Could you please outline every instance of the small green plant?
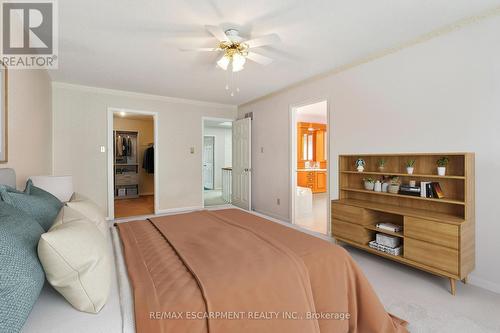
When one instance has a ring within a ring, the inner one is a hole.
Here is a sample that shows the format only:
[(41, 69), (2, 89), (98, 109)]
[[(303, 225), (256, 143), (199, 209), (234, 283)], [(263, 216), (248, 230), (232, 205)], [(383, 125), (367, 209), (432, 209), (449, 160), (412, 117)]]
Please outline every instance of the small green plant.
[(449, 158), (447, 157), (443, 157), (439, 158), (436, 162), (437, 166), (440, 167), (445, 167), (447, 166), (449, 162)]
[(366, 182), (371, 183), (375, 183), (375, 179), (374, 179), (370, 177), (366, 178), (363, 178), (363, 181)]
[(416, 161), (415, 159), (411, 159), (406, 162), (406, 167), (413, 167)]
[(378, 166), (380, 167), (384, 167), (386, 163), (386, 160), (384, 159), (380, 159), (378, 162)]
[(391, 176), (389, 177), (391, 185), (399, 185), (399, 177), (397, 176)]

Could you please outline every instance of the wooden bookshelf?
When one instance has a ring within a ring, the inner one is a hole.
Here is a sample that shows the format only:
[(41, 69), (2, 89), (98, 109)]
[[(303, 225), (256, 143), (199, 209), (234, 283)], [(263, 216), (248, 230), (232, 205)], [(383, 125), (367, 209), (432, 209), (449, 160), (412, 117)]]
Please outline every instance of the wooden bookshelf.
[[(339, 156), (339, 200), (332, 201), (332, 232), (334, 237), (342, 242), (381, 256), (440, 276), (449, 278), (451, 293), (455, 294), (455, 280), (466, 281), (468, 275), (474, 268), (475, 247), (474, 164), (474, 153), (406, 153), (404, 154), (369, 154), (343, 155)], [(390, 176), (397, 176), (401, 184), (407, 184), (413, 179), (418, 185), (423, 181), (438, 182), (446, 197), (440, 199), (406, 195), (398, 193), (378, 192), (364, 189), (363, 178), (369, 177), (387, 182)], [(394, 256), (369, 247), (367, 243), (375, 238), (376, 232), (402, 238), (403, 253), (401, 256)], [(378, 229), (375, 225), (380, 222), (389, 222), (403, 226), (403, 232), (394, 232)], [(436, 160), (444, 156), (449, 158), (446, 176), (437, 175)], [(406, 160), (415, 159), (414, 174), (409, 175), (406, 171)], [(355, 162), (360, 157), (366, 162), (365, 170), (357, 172)], [(383, 170), (378, 169), (381, 158), (386, 162)]]

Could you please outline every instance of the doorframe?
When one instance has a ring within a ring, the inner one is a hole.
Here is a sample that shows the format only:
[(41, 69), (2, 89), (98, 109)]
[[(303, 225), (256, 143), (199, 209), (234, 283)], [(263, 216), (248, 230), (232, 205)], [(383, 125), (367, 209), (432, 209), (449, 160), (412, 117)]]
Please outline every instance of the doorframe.
[[(201, 159), (201, 164), (200, 162), (201, 168), (201, 207), (205, 209), (204, 196), (204, 191), (203, 170), (203, 151), (205, 132), (205, 121), (212, 121), (229, 122), (233, 123), (236, 119), (229, 118), (215, 117), (205, 117), (205, 116), (201, 118), (201, 152), (202, 150)], [(215, 154), (215, 148), (214, 150), (214, 156)], [(214, 171), (214, 176), (215, 174), (215, 169)], [(231, 129), (232, 131), (232, 127), (231, 125)]]
[[(213, 165), (212, 170), (213, 170), (212, 174), (212, 178), (213, 190), (215, 190), (215, 151), (216, 135), (208, 135), (204, 134), (203, 137), (203, 138), (208, 137), (212, 137), (213, 139), (213, 144), (212, 161)], [(202, 154), (202, 164), (203, 166), (204, 150), (204, 143), (203, 141)], [(205, 188), (204, 185), (204, 179), (202, 179), (203, 181), (203, 188)]]
[(148, 115), (153, 117), (154, 133), (154, 143), (155, 147), (154, 152), (154, 167), (155, 171), (154, 176), (154, 214), (158, 214), (159, 208), (159, 176), (158, 172), (159, 154), (158, 129), (158, 112), (138, 110), (114, 107), (108, 107), (107, 111), (107, 185), (108, 219), (114, 220), (114, 166), (113, 157), (114, 146), (113, 129), (114, 121), (113, 116), (115, 113), (124, 112), (128, 114), (133, 114)]
[[(330, 100), (327, 96), (317, 98), (309, 99), (289, 105), (290, 150), (290, 208), (289, 215), (291, 224), (295, 224), (295, 193), (297, 185), (297, 137), (296, 114), (296, 109), (312, 104), (314, 104), (325, 101), (327, 104), (326, 110), (327, 114), (327, 122), (326, 126), (327, 134), (327, 193), (328, 203), (330, 203), (332, 190), (331, 188), (330, 175), (332, 156), (331, 152), (332, 150), (330, 145), (332, 136), (330, 122)], [(331, 218), (331, 213), (330, 204), (327, 204), (327, 236), (331, 236), (331, 223), (329, 222)]]

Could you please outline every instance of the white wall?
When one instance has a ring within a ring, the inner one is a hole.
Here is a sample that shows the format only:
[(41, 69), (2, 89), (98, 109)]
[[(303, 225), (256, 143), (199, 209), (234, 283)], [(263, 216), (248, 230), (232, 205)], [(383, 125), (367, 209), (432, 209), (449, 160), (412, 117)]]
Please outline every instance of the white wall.
[(215, 159), (214, 168), (214, 189), (222, 189), (222, 172), (221, 168), (226, 167), (231, 167), (231, 156), (232, 152), (231, 147), (232, 141), (227, 139), (228, 137), (231, 138), (231, 128), (211, 127), (204, 127), (204, 135), (209, 136), (215, 136), (215, 150), (214, 155)]
[(41, 175), (50, 175), (52, 171), (52, 123), (51, 94), (51, 80), (46, 70), (8, 70), (8, 163), (0, 163), (0, 168), (8, 167), (15, 169), (17, 176), (17, 186), (23, 190), (28, 176)]
[[(252, 200), (254, 209), (288, 220), (289, 209), (289, 105), (311, 100), (329, 98), (331, 115), (331, 175), (332, 200), (338, 197), (337, 171), (338, 155), (344, 153), (472, 151), (476, 153), (476, 268), (471, 277), (471, 282), (500, 292), (500, 266), (498, 262), (500, 227), (498, 197), (500, 161), (500, 38), (500, 17), (497, 16), (474, 24), (345, 71), (301, 84), (269, 97), (240, 107), (239, 114), (253, 111), (253, 167)], [(281, 198), (281, 206), (276, 206), (276, 198)], [(264, 153), (260, 153), (260, 147), (264, 147)]]
[[(124, 92), (58, 83), (53, 83), (54, 136), (54, 174), (73, 174), (75, 191), (92, 198), (98, 204), (107, 210), (107, 153), (100, 153), (100, 145), (107, 146), (107, 108), (112, 107), (158, 112), (158, 138), (157, 147), (159, 155), (159, 166), (156, 175), (159, 180), (159, 210), (166, 210), (187, 207), (202, 207), (202, 174), (201, 169), (202, 145), (202, 117), (235, 118), (236, 108), (232, 106), (200, 102), (157, 96)], [(194, 154), (190, 153), (190, 147), (194, 147)]]

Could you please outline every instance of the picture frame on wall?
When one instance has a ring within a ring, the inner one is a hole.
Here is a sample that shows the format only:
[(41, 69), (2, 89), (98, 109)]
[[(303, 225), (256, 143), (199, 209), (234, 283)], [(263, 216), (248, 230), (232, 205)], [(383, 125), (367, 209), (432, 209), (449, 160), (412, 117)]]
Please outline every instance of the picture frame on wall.
[(8, 160), (8, 105), (7, 101), (8, 95), (8, 86), (7, 88), (8, 80), (8, 75), (6, 66), (0, 61), (0, 163), (6, 163)]

